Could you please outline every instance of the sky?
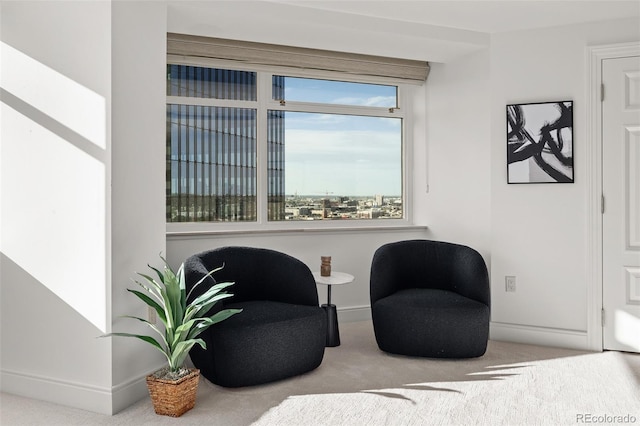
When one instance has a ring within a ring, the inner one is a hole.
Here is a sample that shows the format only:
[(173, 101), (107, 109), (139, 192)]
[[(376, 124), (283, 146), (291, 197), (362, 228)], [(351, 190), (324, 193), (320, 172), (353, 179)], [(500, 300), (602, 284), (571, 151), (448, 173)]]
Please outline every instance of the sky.
[[(285, 195), (371, 196), (376, 195), (398, 196), (402, 195), (402, 119), (396, 118), (359, 116), (353, 115), (285, 111)], [(200, 153), (201, 142), (210, 126), (223, 127), (227, 135), (236, 132), (246, 134), (252, 127), (255, 135), (256, 117), (248, 113), (252, 109), (201, 106), (179, 107), (172, 105), (169, 110), (172, 115), (172, 156), (178, 163), (178, 157), (188, 157), (192, 161), (210, 162), (216, 153), (203, 149)], [(393, 86), (300, 78), (284, 77), (285, 97), (288, 109), (295, 109), (295, 102), (356, 106), (376, 107), (384, 110), (397, 106), (397, 88)], [(181, 151), (177, 145), (181, 135), (183, 144), (188, 143), (188, 149)], [(241, 139), (235, 149), (245, 149), (246, 139)], [(193, 127), (204, 131), (196, 131), (196, 139), (189, 139)], [(178, 185), (177, 170), (172, 185)], [(274, 77), (274, 83), (282, 83), (282, 78)], [(206, 180), (209, 175), (205, 172), (201, 178)], [(247, 160), (247, 156), (240, 156), (240, 161)], [(341, 110), (333, 107), (324, 111)], [(197, 174), (194, 169), (189, 176)], [(221, 191), (225, 191), (227, 187), (223, 185)]]
[[(323, 194), (360, 196), (381, 195), (402, 195), (402, 173), (401, 169), (402, 119), (313, 113), (285, 112), (285, 194), (290, 195), (319, 195)], [(285, 100), (290, 101), (305, 101), (338, 104), (396, 107), (396, 87), (330, 81), (287, 78), (285, 85)]]

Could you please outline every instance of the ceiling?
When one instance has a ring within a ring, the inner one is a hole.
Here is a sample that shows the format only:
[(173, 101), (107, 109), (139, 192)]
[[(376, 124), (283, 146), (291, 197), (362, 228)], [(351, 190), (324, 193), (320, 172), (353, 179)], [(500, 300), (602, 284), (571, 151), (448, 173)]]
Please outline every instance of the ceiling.
[(275, 3), (285, 3), (308, 8), (412, 23), (432, 25), (489, 33), (495, 33), (613, 19), (628, 18), (636, 18), (640, 27), (640, 0), (622, 1), (610, 0), (602, 1), (566, 0), (562, 1), (548, 0), (535, 1), (521, 0), (487, 1), (483, 0), (447, 1), (416, 0), (412, 1), (398, 0), (374, 1), (369, 0), (343, 1), (285, 0), (271, 0)]
[(468, 0), (461, 1), (399, 0), (328, 0), (165, 0), (168, 5), (168, 30), (172, 32), (285, 45), (446, 63), (456, 58), (490, 47), (492, 34), (549, 27), (628, 18), (636, 20), (640, 31), (640, 0), (619, 1), (615, 0), (594, 1), (584, 0), (504, 0), (500, 1)]

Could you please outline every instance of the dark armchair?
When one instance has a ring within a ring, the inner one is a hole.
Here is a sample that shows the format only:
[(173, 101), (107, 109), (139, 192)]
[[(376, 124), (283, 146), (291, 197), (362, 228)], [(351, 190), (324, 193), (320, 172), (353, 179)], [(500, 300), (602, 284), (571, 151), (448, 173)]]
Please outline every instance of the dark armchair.
[(408, 240), (383, 245), (375, 253), (372, 261), (370, 283), (370, 294), (373, 324), (377, 343), (380, 349), (390, 353), (413, 356), (448, 358), (478, 357), (485, 354), (489, 333), (490, 297), (488, 270), (482, 256), (475, 250), (466, 246), (444, 242), (424, 240)]
[(215, 273), (196, 289), (191, 298), (195, 298), (217, 282), (236, 282), (228, 290), (234, 297), (221, 300), (213, 309), (240, 308), (244, 311), (212, 326), (201, 335), (207, 346), (206, 351), (195, 345), (189, 354), (194, 365), (201, 370), (201, 374), (213, 383), (227, 387), (236, 387), (254, 385), (275, 381), (311, 371), (320, 365), (324, 354), (327, 327), (325, 311), (319, 306), (316, 283), (310, 270), (303, 262), (286, 254), (272, 250), (247, 247), (224, 247), (193, 255), (185, 261), (185, 273), (188, 292), (207, 272), (223, 265), (223, 269)]

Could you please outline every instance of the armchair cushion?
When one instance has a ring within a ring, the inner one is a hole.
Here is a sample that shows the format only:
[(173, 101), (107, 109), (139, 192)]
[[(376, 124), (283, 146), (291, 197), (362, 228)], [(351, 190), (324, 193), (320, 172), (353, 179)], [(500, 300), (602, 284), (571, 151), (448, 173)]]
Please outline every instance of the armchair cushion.
[(321, 308), (268, 301), (250, 301), (228, 304), (226, 308), (244, 309), (242, 313), (225, 320), (222, 327), (212, 326), (206, 333), (207, 351), (203, 350), (198, 346), (193, 348), (190, 354), (193, 362), (200, 367), (202, 374), (211, 381), (224, 387), (237, 387), (272, 382), (313, 370), (321, 364), (324, 352), (326, 328), (326, 316)]
[(373, 316), (376, 322), (376, 332), (381, 350), (388, 352), (414, 356), (456, 358), (481, 356), (486, 348), (486, 340), (489, 324), (489, 307), (482, 303), (450, 291), (435, 289), (405, 289), (379, 300), (373, 307)]

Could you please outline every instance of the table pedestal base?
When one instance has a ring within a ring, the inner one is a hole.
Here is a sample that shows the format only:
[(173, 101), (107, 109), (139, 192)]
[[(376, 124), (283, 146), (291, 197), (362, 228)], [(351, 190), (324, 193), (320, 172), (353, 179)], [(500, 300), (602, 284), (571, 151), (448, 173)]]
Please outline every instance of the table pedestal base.
[(322, 307), (326, 311), (327, 315), (327, 326), (326, 347), (335, 347), (340, 345), (340, 338), (339, 334), (337, 314), (336, 305), (330, 304), (323, 304)]

